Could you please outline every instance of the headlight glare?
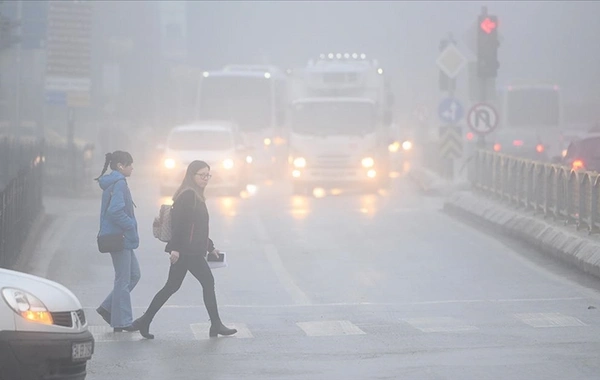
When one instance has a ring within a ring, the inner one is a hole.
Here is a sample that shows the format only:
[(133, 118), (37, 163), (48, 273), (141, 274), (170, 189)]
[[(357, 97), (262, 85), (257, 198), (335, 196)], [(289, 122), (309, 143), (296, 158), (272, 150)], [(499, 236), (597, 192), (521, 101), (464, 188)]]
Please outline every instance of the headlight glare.
[(174, 159), (170, 158), (168, 158), (164, 160), (164, 164), (165, 168), (170, 169), (171, 169), (175, 168), (176, 164)]
[(231, 159), (225, 159), (223, 162), (223, 167), (228, 170), (233, 168), (234, 166), (234, 161)]
[(297, 168), (305, 168), (306, 166), (306, 162), (305, 158), (301, 157), (296, 157), (293, 161), (294, 166)]
[(373, 167), (375, 163), (373, 158), (371, 157), (366, 157), (361, 160), (361, 163), (364, 168), (369, 168)]
[(11, 288), (4, 288), (2, 291), (2, 296), (6, 302), (14, 312), (29, 321), (38, 323), (51, 325), (53, 322), (52, 316), (43, 303), (36, 297), (30, 293), (23, 290)]

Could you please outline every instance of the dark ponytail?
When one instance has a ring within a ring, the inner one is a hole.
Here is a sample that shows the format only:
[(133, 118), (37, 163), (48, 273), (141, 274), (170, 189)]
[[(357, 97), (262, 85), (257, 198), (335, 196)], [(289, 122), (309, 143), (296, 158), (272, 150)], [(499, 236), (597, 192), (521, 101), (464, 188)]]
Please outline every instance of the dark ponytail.
[(102, 177), (106, 172), (109, 166), (113, 170), (117, 170), (117, 165), (120, 164), (127, 166), (131, 165), (133, 163), (133, 159), (130, 153), (123, 151), (117, 151), (110, 153), (106, 153), (105, 157), (105, 161), (103, 169), (101, 173), (95, 180), (98, 181), (100, 177)]

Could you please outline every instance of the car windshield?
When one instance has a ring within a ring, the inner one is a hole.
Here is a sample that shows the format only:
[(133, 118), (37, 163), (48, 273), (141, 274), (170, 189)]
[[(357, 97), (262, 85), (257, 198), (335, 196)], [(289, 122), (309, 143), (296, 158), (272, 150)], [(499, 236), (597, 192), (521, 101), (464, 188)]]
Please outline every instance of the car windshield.
[(231, 133), (224, 131), (202, 130), (185, 130), (172, 132), (167, 144), (170, 149), (186, 151), (197, 150), (205, 151), (218, 150), (225, 150), (233, 148), (233, 139)]
[(375, 116), (374, 105), (370, 103), (350, 102), (312, 102), (298, 104), (294, 107), (292, 122), (294, 132), (304, 134), (314, 134), (318, 135), (329, 134), (357, 134), (361, 135), (375, 131)]
[(199, 116), (203, 119), (209, 119), (230, 120), (239, 125), (241, 131), (252, 131), (269, 127), (271, 118), (271, 84), (267, 79), (250, 77), (215, 77), (203, 78), (200, 89), (199, 108)]

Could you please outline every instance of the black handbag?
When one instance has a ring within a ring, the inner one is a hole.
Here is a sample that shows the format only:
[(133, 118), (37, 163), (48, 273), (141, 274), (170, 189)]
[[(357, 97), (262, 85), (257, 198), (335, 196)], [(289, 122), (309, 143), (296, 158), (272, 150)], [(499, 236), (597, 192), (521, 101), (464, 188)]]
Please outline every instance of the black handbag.
[(116, 234), (108, 234), (100, 236), (99, 234), (97, 237), (98, 250), (102, 253), (118, 252), (123, 251), (124, 247), (124, 236), (121, 232)]
[[(124, 250), (124, 233), (117, 233), (100, 235), (100, 231), (97, 236), (97, 243), (99, 252), (102, 253), (119, 252)], [(111, 191), (104, 214), (107, 212), (112, 198), (112, 191)]]

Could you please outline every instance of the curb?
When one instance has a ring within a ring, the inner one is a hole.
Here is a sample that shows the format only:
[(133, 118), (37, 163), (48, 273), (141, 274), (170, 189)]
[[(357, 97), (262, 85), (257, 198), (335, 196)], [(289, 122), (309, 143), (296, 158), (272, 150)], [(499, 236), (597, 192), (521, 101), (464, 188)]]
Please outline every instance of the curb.
[(453, 216), (467, 219), (526, 243), (543, 253), (551, 255), (584, 271), (600, 279), (600, 239), (585, 234), (545, 220), (536, 216), (532, 216), (523, 211), (511, 210), (502, 204), (487, 198), (466, 192), (458, 192), (449, 198), (444, 204), (444, 211)]

